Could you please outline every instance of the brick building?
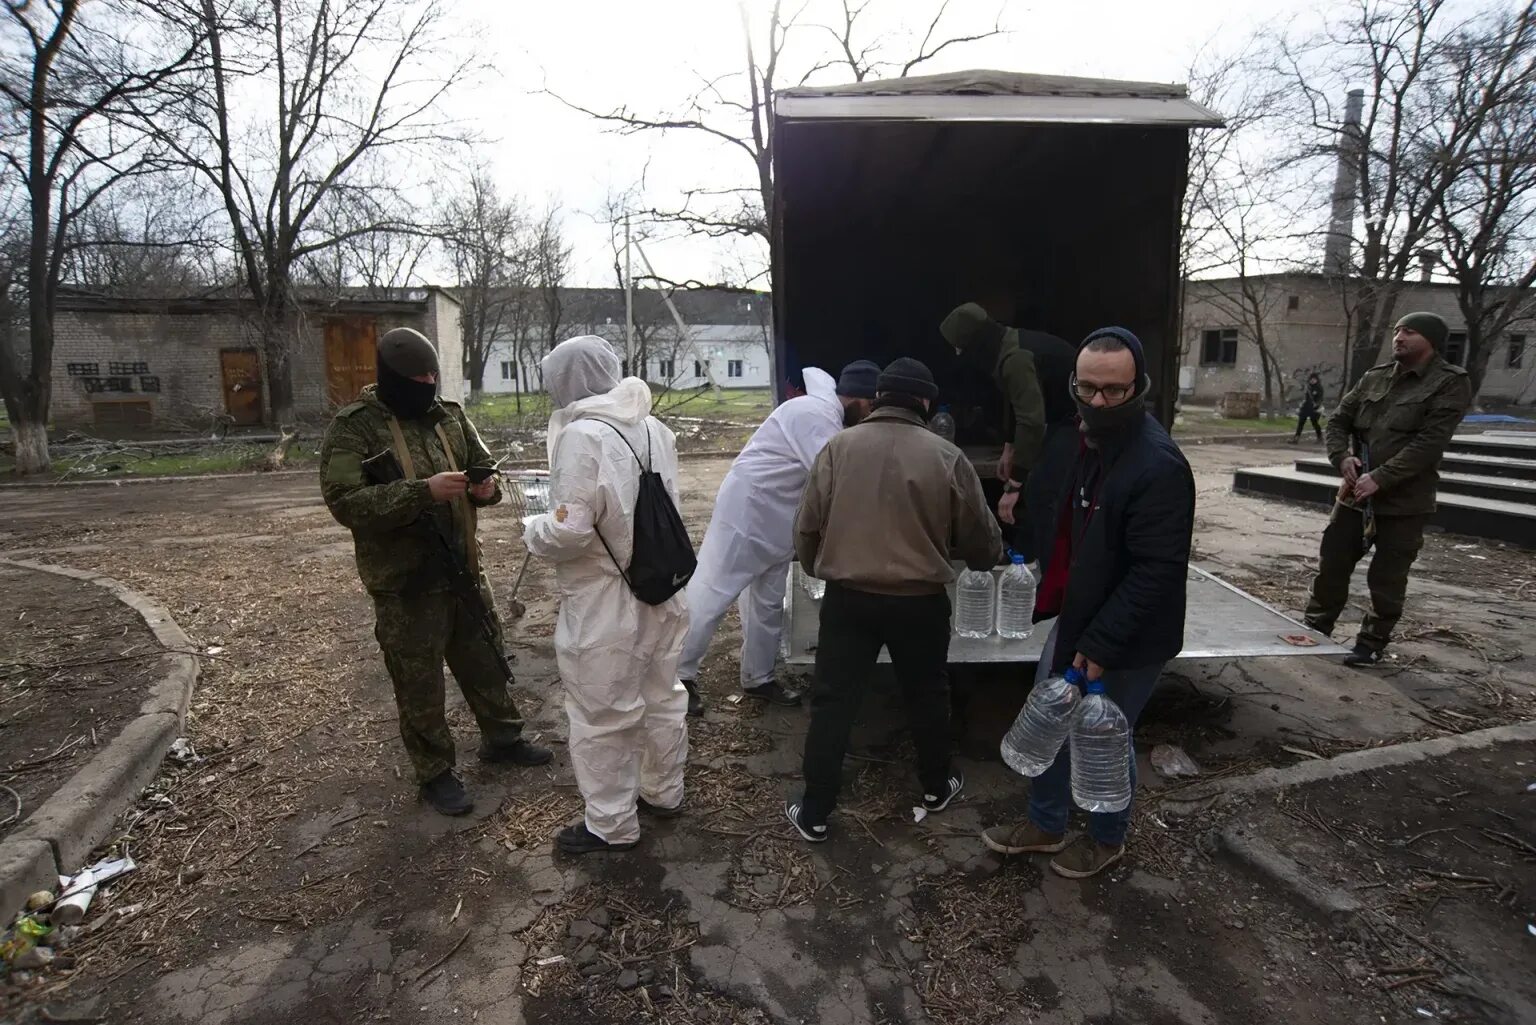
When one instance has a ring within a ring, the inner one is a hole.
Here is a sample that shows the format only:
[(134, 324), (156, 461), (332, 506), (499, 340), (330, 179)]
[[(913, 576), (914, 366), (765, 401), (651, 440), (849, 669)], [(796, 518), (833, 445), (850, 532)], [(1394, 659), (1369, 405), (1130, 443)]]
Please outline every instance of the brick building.
[[(55, 323), (52, 412), (56, 426), (90, 429), (143, 429), (171, 421), (206, 426), (219, 414), (228, 414), (239, 427), (271, 423), (271, 410), (259, 341), (241, 302), (221, 297), (150, 299), (65, 295), (59, 299)], [(341, 298), (304, 300), (294, 324), (293, 381), (296, 416), (315, 421), (354, 399), (362, 386), (375, 380), (374, 346), (380, 334), (399, 326), (416, 328), (438, 344), (442, 369), (441, 394), (457, 400), (464, 395), (459, 303), (448, 292), (433, 287), (404, 290), (391, 299)]]
[[(1230, 391), (1264, 393), (1264, 372), (1256, 337), (1260, 329), (1277, 364), (1285, 395), (1275, 386), (1273, 398), (1285, 408), (1295, 407), (1303, 380), (1314, 370), (1322, 375), (1328, 403), (1336, 403), (1342, 392), (1349, 335), (1343, 287), (1348, 280), (1312, 273), (1258, 275), (1248, 279), (1248, 302), (1239, 279), (1187, 281), (1184, 302), (1180, 393), (1184, 400), (1210, 406)], [(1497, 405), (1536, 403), (1536, 318), (1515, 321), (1504, 337), (1494, 339), (1479, 402)], [(1466, 335), (1453, 284), (1433, 282), (1406, 283), (1396, 306), (1396, 315), (1421, 310), (1437, 313), (1447, 321), (1452, 332), (1445, 356), (1461, 365), (1466, 359)], [(1390, 357), (1385, 347), (1378, 362)]]

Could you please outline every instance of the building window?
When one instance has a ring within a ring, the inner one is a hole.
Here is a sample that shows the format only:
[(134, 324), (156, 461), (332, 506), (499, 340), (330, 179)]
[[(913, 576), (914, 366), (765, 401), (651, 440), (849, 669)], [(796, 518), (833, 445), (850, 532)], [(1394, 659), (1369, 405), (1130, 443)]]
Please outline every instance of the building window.
[(1522, 369), (1523, 359), (1526, 339), (1526, 335), (1509, 335), (1506, 362), (1506, 369)]
[(1288, 311), (1295, 311), (1299, 309), (1299, 296), (1295, 295), (1288, 296), (1287, 307)]
[(502, 380), (513, 381), (517, 380), (517, 368), (515, 362), (511, 361), (500, 361), (500, 372)]
[(658, 360), (658, 378), (669, 381), (673, 379), (675, 375), (675, 362), (672, 358), (671, 359)]
[(741, 378), (744, 374), (742, 360), (728, 360), (728, 377), (733, 378)]
[(1467, 337), (1465, 333), (1459, 332), (1452, 332), (1448, 336), (1443, 355), (1448, 362), (1458, 366), (1463, 366), (1465, 362), (1467, 346)]
[(1205, 330), (1202, 335), (1201, 365), (1235, 366), (1237, 359), (1238, 330), (1233, 328)]
[(708, 362), (706, 361), (693, 360), (693, 378), (704, 378)]

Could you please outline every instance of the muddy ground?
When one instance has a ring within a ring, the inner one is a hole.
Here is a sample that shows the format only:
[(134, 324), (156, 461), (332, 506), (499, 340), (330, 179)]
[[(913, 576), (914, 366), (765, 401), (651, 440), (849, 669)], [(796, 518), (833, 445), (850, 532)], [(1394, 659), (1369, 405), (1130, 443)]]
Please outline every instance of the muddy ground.
[[(224, 649), (206, 660), (187, 728), (205, 762), (165, 771), (122, 824), (119, 841), (143, 866), (98, 900), (73, 973), (48, 975), (11, 994), (14, 1014), (241, 1025), (373, 1021), (962, 1022), (1315, 1023), (1410, 1020), (1424, 983), (1388, 990), (1376, 978), (1342, 974), (1329, 931), (1207, 852), (1214, 817), (1164, 815), (1164, 799), (1178, 792), (1148, 768), (1128, 860), (1105, 879), (1069, 884), (1032, 859), (998, 860), (978, 843), (979, 828), (1022, 811), (1025, 786), (996, 762), (966, 762), (967, 799), (914, 827), (914, 786), (891, 692), (878, 690), (856, 737), (846, 801), (827, 845), (807, 851), (778, 816), (796, 775), (805, 713), (736, 704), (735, 619), (728, 620), (703, 679), (712, 712), (693, 727), (687, 816), (654, 825), (633, 854), (575, 861), (551, 854), (551, 835), (580, 812), (568, 765), (551, 640), (555, 613), (547, 570), (535, 562), (522, 586), (529, 612), (511, 631), (522, 710), (558, 757), (545, 769), (491, 770), (461, 758), (479, 804), (468, 820), (443, 820), (418, 804), (397, 740), (390, 691), (371, 636), (371, 615), (350, 563), (350, 544), (305, 477), (251, 477), (74, 490), (63, 514), (58, 490), (0, 490), (0, 550), (106, 572), (164, 603), (200, 648)], [(1536, 556), (1437, 536), (1414, 583), (1404, 639), (1391, 666), (1367, 676), (1312, 658), (1178, 663), (1146, 714), (1140, 747), (1177, 740), (1216, 778), (1368, 746), (1532, 717)], [(1230, 468), (1273, 456), (1219, 444), (1192, 449), (1200, 490), (1201, 560), (1285, 608), (1302, 601), (1323, 513), (1229, 494)], [(504, 603), (522, 556), (515, 519), (494, 513), (481, 518), (487, 563)], [(684, 515), (698, 539), (727, 459), (684, 461)], [(475, 743), (471, 721), (455, 694), (449, 709), (464, 752)]]
[(90, 583), (23, 568), (0, 566), (0, 838), (17, 828), (131, 719), (166, 665), (165, 655), (141, 617), (105, 590)]

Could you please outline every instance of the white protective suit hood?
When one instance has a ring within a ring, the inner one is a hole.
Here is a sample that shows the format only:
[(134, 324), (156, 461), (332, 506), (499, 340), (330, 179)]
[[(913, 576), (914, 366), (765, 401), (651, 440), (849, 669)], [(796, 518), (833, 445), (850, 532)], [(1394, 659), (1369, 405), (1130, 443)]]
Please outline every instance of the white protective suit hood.
[(653, 403), (650, 388), (641, 380), (633, 377), (620, 379), (623, 364), (607, 341), (597, 336), (588, 335), (571, 338), (557, 345), (540, 363), (543, 380), (554, 407), (547, 432), (547, 457), (553, 469), (558, 440), (565, 427), (575, 420), (594, 415), (628, 424), (640, 424), (649, 414)]

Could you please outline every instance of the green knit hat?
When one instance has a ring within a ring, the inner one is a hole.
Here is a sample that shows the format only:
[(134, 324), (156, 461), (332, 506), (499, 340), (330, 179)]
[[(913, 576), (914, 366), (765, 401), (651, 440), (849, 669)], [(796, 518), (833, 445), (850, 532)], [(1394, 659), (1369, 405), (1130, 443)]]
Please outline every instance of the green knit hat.
[(958, 307), (948, 314), (940, 324), (939, 331), (951, 347), (964, 351), (970, 348), (985, 336), (994, 322), (988, 313), (981, 305), (974, 303), (967, 303)]
[(1438, 315), (1430, 312), (1415, 312), (1403, 316), (1395, 326), (1395, 330), (1407, 328), (1421, 334), (1431, 342), (1437, 352), (1443, 351), (1448, 339), (1449, 329), (1445, 320)]

